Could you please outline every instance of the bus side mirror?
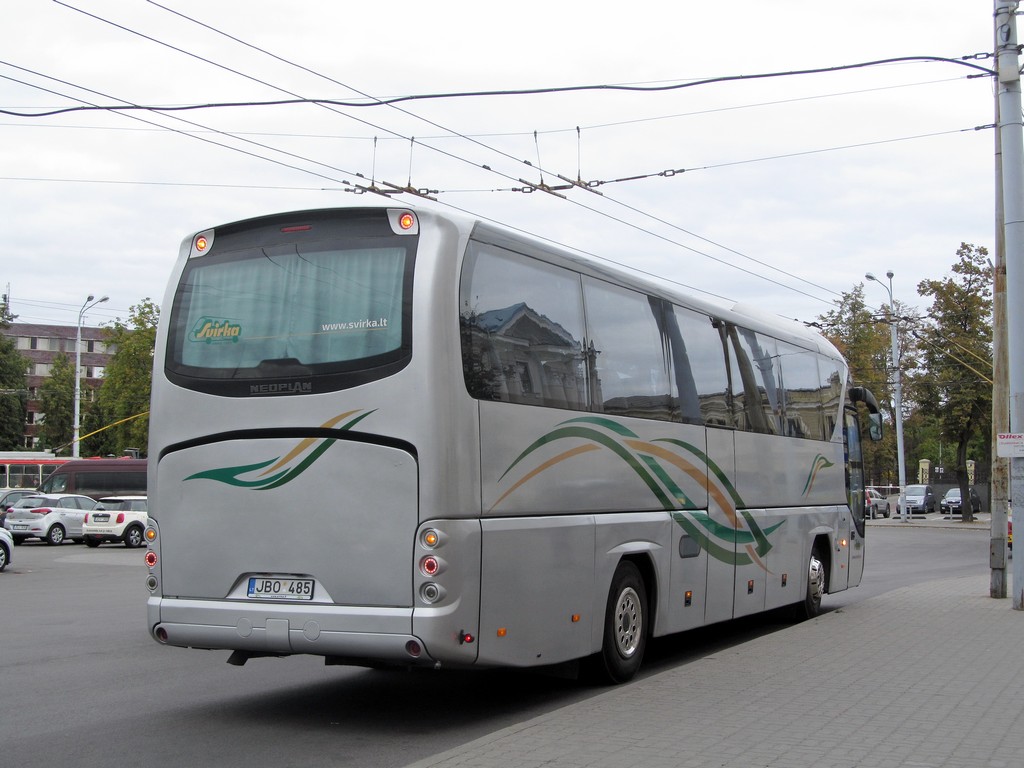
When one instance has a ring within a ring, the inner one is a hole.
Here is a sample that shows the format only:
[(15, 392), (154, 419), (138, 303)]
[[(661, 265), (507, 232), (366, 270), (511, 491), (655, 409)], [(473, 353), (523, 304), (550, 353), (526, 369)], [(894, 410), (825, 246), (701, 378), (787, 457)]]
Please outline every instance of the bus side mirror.
[(868, 416), (868, 434), (870, 439), (875, 442), (880, 441), (883, 435), (882, 426), (882, 417), (880, 413), (870, 413)]

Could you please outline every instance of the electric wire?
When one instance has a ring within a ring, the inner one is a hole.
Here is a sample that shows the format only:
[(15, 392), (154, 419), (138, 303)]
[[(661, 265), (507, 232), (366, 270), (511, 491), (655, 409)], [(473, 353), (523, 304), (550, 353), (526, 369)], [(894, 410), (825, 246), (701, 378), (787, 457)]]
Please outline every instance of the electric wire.
[[(957, 63), (964, 62), (940, 57), (901, 57), (897, 59), (881, 60), (874, 62), (867, 62), (856, 65), (846, 65), (839, 67), (822, 68), (813, 70), (801, 70), (784, 73), (766, 73), (759, 75), (752, 75), (718, 78), (712, 78), (687, 83), (659, 86), (584, 86), (554, 89), (532, 89), (514, 92), (479, 92), (463, 94), (441, 94), (423, 95), (408, 97), (399, 97), (385, 100), (373, 99), (365, 94), (361, 94), (375, 103), (386, 104), (392, 104), (404, 101), (426, 98), (447, 98), (455, 96), (486, 95), (515, 95), (539, 92), (561, 92), (569, 90), (613, 89), (654, 91), (659, 90), (673, 90), (677, 88), (716, 82), (723, 82), (728, 80), (751, 79), (798, 74), (806, 74), (852, 68), (901, 61), (943, 61)], [(809, 294), (793, 287), (766, 277), (758, 273), (743, 268), (724, 260), (710, 255), (666, 237), (660, 236), (645, 228), (625, 222), (621, 219), (599, 211), (583, 204), (582, 207), (633, 227), (644, 233), (658, 237), (668, 242), (687, 249), (693, 252), (737, 269), (758, 278), (766, 280), (786, 289), (795, 291), (816, 300), (828, 302), (820, 297)], [(187, 19), (249, 47), (318, 76), (323, 77), (358, 93), (359, 91), (307, 68), (289, 61), (207, 25), (152, 1), (152, 4), (165, 10)], [(656, 217), (653, 217), (656, 221), (679, 230), (691, 236), (699, 238), (709, 243), (752, 261), (763, 267), (775, 270), (789, 277), (806, 283), (816, 288), (831, 293), (835, 292), (806, 280), (798, 276), (757, 260), (702, 237)], [(174, 49), (191, 56), (195, 55), (181, 49), (124, 27), (116, 23), (87, 12), (57, 0), (59, 4), (124, 30), (141, 36), (151, 41)], [(268, 83), (202, 57), (197, 57), (205, 62), (268, 86), (276, 88)], [(641, 215), (650, 216), (647, 212), (631, 206), (624, 206), (628, 209)], [(332, 103), (331, 100), (307, 100), (303, 101), (314, 103)], [(984, 72), (990, 71), (976, 65), (967, 65)], [(272, 151), (280, 151), (275, 148), (264, 145), (259, 145)], [(418, 119), (425, 119), (412, 113), (404, 112)], [(146, 108), (139, 105), (131, 105), (127, 102), (132, 108)], [(509, 155), (505, 156), (518, 162), (523, 162)], [(461, 138), (470, 139), (462, 134), (455, 134)], [(163, 108), (155, 108), (150, 111), (162, 111)], [(493, 152), (494, 148), (481, 145)], [(343, 113), (339, 113), (351, 119), (356, 119)], [(400, 139), (401, 135), (389, 130)], [(225, 132), (217, 132), (226, 135), (235, 135)], [(437, 152), (438, 148), (429, 147)], [(542, 173), (544, 169), (535, 169)], [(309, 158), (302, 158), (313, 163)], [(577, 206), (582, 204), (573, 201)], [(360, 106), (353, 102), (352, 106)], [(349, 106), (348, 102), (338, 102), (343, 103)], [(430, 123), (440, 128), (436, 123)], [(410, 139), (414, 144), (416, 139)], [(612, 201), (620, 205), (619, 201)], [(352, 173), (348, 171), (341, 171), (347, 173)], [(253, 155), (265, 159), (258, 155)]]
[[(830, 304), (831, 302), (734, 264), (648, 230), (575, 201), (569, 201), (588, 210), (608, 217), (615, 221), (626, 224), (640, 231), (708, 258), (774, 284), (785, 289), (792, 290), (814, 300)], [(154, 0), (147, 0), (151, 4), (277, 60), (353, 91), (367, 98), (373, 98), (353, 87), (291, 61), (179, 12), (162, 5)], [(836, 292), (735, 250), (719, 244), (640, 209), (610, 198), (610, 201), (679, 231), (725, 250), (759, 265), (822, 290), (836, 295)], [(519, 159), (481, 143), (464, 134), (457, 133), (463, 138), (491, 151), (497, 152), (514, 161), (523, 162)], [(404, 114), (422, 120), (438, 128), (444, 128), (437, 123), (400, 108)], [(541, 187), (543, 183), (543, 168), (538, 161), (537, 169), (541, 176)], [(656, 89), (668, 88), (670, 86), (661, 86)]]

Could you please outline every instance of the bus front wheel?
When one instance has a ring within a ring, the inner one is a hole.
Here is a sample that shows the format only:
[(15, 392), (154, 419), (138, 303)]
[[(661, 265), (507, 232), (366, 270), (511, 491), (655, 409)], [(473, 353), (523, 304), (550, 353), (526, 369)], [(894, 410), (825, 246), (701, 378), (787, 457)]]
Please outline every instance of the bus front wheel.
[(639, 669), (647, 642), (648, 626), (648, 609), (646, 589), (639, 570), (633, 562), (623, 561), (617, 567), (610, 588), (605, 618), (602, 650), (599, 655), (598, 674), (605, 680), (612, 683), (621, 683), (630, 680)]

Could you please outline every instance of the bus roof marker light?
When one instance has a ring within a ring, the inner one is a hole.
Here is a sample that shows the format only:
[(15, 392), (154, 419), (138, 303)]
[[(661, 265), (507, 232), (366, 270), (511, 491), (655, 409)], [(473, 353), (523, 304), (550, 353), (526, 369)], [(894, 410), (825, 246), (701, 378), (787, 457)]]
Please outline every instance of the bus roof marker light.
[(212, 247), (214, 239), (214, 230), (210, 229), (196, 234), (193, 238), (190, 257), (202, 256), (209, 252)]
[(387, 212), (388, 221), (394, 234), (399, 235), (419, 235), (419, 222), (415, 213), (406, 209), (388, 209)]

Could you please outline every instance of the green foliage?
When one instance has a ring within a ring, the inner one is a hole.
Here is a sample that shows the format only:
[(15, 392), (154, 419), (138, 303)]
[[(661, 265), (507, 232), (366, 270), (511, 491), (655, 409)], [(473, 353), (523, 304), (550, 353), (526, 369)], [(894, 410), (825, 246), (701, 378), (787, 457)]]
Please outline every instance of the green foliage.
[(106, 342), (116, 346), (116, 351), (106, 367), (103, 382), (98, 392), (95, 412), (90, 418), (108, 428), (94, 437), (97, 448), (102, 448), (103, 452), (119, 455), (128, 447), (137, 448), (144, 454), (148, 445), (149, 409), (156, 330), (159, 317), (159, 307), (148, 298), (132, 307), (127, 321), (116, 320), (106, 331)]
[[(941, 280), (923, 280), (918, 286), (918, 294), (932, 299), (929, 321), (919, 333), (925, 365), (925, 371), (912, 381), (922, 413), (935, 419), (944, 441), (955, 446), (955, 464), (958, 481), (964, 494), (967, 486), (966, 464), (972, 442), (986, 441), (991, 428), (992, 393), (992, 270), (985, 248), (962, 243), (957, 252), (958, 260), (951, 267), (952, 274)], [(985, 466), (990, 463), (990, 448), (982, 454)], [(965, 516), (970, 512), (970, 505), (964, 505)]]
[[(882, 314), (866, 304), (864, 284), (860, 283), (849, 292), (843, 293), (837, 303), (837, 308), (819, 317), (818, 321), (825, 335), (845, 357), (850, 367), (850, 376), (854, 384), (867, 387), (876, 397), (881, 408), (888, 413), (889, 428), (885, 430), (883, 440), (877, 443), (866, 441), (864, 445), (864, 456), (867, 479), (870, 484), (895, 485), (898, 481), (896, 457), (895, 414), (890, 362), (891, 350), (890, 312), (887, 305)], [(916, 364), (913, 345), (907, 336), (905, 322), (897, 326), (899, 342), (901, 371), (905, 371)], [(906, 317), (911, 312), (897, 302), (896, 318)]]
[(17, 350), (12, 341), (7, 336), (0, 336), (0, 450), (16, 450), (24, 448), (24, 436), (27, 405), (27, 383), (26, 374), (29, 363)]
[(59, 450), (61, 454), (68, 455), (71, 451), (74, 423), (74, 363), (63, 352), (54, 358), (50, 374), (39, 388), (40, 407), (44, 415), (38, 431), (40, 446), (47, 450)]

